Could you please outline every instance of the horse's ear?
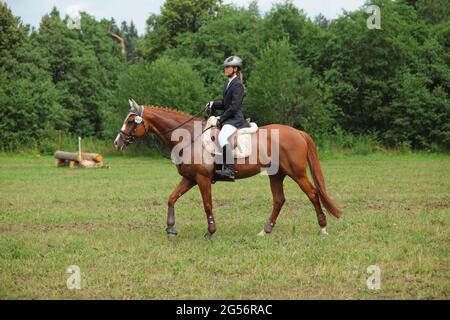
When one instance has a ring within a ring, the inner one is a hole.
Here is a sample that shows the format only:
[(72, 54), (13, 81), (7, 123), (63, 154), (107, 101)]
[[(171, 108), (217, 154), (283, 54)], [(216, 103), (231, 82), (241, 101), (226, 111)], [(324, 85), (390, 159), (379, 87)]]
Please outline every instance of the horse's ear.
[(143, 107), (139, 105), (135, 102), (133, 98), (131, 98), (130, 97), (129, 102), (131, 108), (131, 112), (132, 111), (140, 115), (141, 113), (142, 115)]

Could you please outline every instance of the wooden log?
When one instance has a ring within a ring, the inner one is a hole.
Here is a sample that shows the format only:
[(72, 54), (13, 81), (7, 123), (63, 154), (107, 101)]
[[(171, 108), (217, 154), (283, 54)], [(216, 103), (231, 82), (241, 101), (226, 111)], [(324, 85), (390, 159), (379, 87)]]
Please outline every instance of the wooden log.
[(93, 153), (81, 153), (82, 159), (83, 160), (90, 160), (94, 161), (99, 162), (103, 161), (103, 156), (101, 154)]
[(124, 38), (112, 32), (111, 31), (111, 36), (117, 40), (120, 44), (121, 48), (121, 52), (124, 57), (126, 54), (126, 48)]
[(79, 160), (78, 153), (71, 152), (67, 152), (58, 150), (58, 151), (55, 152), (55, 158), (65, 160), (70, 160), (77, 161)]
[(79, 161), (84, 160), (89, 160), (97, 162), (101, 162), (103, 160), (103, 156), (99, 154), (95, 153), (81, 153), (81, 160), (79, 154), (75, 152), (68, 152), (57, 150), (54, 155), (56, 159), (67, 160)]

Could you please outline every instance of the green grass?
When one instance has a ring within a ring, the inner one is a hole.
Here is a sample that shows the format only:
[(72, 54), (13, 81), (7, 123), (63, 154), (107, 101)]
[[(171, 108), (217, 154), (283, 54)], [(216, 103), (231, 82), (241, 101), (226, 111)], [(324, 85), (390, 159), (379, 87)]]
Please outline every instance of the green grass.
[[(130, 298), (169, 299), (368, 299), (389, 298), (448, 299), (450, 291), (449, 267), (450, 157), (442, 155), (378, 155), (343, 157), (321, 161), (330, 196), (343, 207), (344, 217), (339, 220), (329, 217), (329, 237), (320, 238), (313, 207), (291, 179), (285, 181), (286, 202), (273, 233), (265, 238), (256, 237), (271, 213), (271, 195), (267, 176), (258, 176), (233, 183), (218, 183), (213, 186), (214, 209), (218, 230), (212, 242), (203, 241), (206, 223), (198, 189), (194, 188), (177, 202), (176, 209), (178, 237), (170, 239), (164, 233), (167, 198), (180, 179), (175, 168), (169, 160), (154, 158), (107, 158), (110, 169), (83, 170), (53, 167), (53, 158), (43, 157), (0, 155), (0, 299)], [(82, 275), (82, 290), (67, 290), (65, 269), (71, 265), (79, 265)], [(367, 267), (374, 264), (381, 268), (381, 290), (372, 291), (366, 288)]]

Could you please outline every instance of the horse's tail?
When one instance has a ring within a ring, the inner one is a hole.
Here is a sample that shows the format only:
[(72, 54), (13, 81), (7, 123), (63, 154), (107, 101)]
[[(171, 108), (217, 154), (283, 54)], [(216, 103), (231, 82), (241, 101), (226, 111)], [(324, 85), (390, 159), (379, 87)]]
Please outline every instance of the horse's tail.
[(307, 158), (313, 180), (315, 186), (318, 191), (320, 200), (324, 205), (328, 212), (337, 218), (341, 217), (341, 210), (337, 208), (327, 193), (325, 183), (321, 169), (317, 151), (315, 144), (311, 137), (305, 132), (301, 131), (302, 136), (304, 137), (307, 143), (307, 147), (308, 149), (307, 154)]

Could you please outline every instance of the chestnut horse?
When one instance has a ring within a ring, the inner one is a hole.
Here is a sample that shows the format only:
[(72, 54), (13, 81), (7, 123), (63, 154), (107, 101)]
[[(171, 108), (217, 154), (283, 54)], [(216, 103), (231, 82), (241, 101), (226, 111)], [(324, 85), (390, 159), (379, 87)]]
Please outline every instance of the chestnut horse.
[[(283, 186), (284, 177), (288, 176), (292, 178), (309, 198), (314, 207), (322, 235), (327, 235), (326, 227), (327, 221), (321, 205), (322, 203), (329, 213), (337, 218), (341, 217), (341, 212), (327, 194), (315, 144), (310, 136), (305, 132), (283, 125), (273, 124), (258, 128), (267, 132), (266, 141), (261, 141), (255, 133), (251, 141), (261, 147), (262, 143), (270, 149), (272, 136), (275, 131), (279, 137), (277, 146), (279, 151), (278, 169), (275, 173), (269, 174), (270, 185), (273, 196), (273, 208), (270, 218), (259, 235), (264, 235), (270, 233), (274, 227), (278, 216), (285, 201)], [(129, 100), (131, 109), (125, 120), (123, 125), (114, 142), (115, 147), (121, 150), (139, 138), (143, 138), (149, 132), (155, 134), (168, 146), (173, 149), (180, 141), (172, 141), (172, 132), (179, 127), (194, 135), (194, 120), (202, 121), (182, 112), (154, 106), (140, 106), (133, 99)], [(178, 185), (168, 199), (168, 210), (166, 231), (168, 235), (176, 235), (175, 226), (175, 204), (178, 199), (197, 184), (201, 193), (208, 226), (204, 239), (210, 239), (216, 231), (216, 226), (213, 214), (211, 185), (212, 186), (215, 169), (215, 165), (211, 163), (191, 163), (177, 163), (177, 169), (182, 178)], [(235, 161), (236, 179), (248, 178), (257, 174), (263, 170), (262, 160), (259, 156), (256, 164), (243, 163)], [(306, 169), (308, 162), (314, 185), (308, 179)], [(193, 149), (194, 153), (199, 152), (193, 146), (194, 142), (190, 140), (187, 144)]]

